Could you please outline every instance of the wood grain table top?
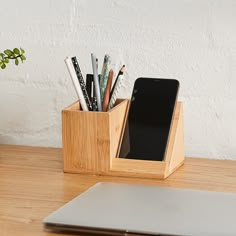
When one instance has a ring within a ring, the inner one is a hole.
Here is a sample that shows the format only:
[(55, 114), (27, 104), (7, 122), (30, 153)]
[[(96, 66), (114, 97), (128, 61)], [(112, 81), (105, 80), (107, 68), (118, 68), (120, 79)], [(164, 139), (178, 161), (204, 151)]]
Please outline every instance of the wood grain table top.
[(215, 160), (200, 158), (186, 158), (185, 164), (165, 180), (160, 180), (98, 176), (74, 174), (63, 173), (63, 165), (62, 150), (58, 148), (48, 148), (6, 145), (0, 145), (0, 235), (7, 236), (55, 236), (60, 234), (45, 232), (43, 228), (42, 220), (53, 211), (57, 209), (93, 185), (98, 182), (113, 182), (152, 185), (179, 188), (186, 188), (225, 192), (236, 192), (236, 161), (224, 160)]

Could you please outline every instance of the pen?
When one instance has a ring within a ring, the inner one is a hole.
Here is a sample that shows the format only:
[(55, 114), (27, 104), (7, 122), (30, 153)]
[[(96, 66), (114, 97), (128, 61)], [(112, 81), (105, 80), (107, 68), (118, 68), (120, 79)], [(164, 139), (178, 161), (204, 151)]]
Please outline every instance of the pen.
[(98, 58), (96, 58), (96, 67), (98, 73)]
[(91, 111), (92, 109), (92, 104), (89, 97), (86, 87), (85, 82), (84, 84), (84, 79), (83, 79), (81, 71), (77, 60), (76, 57), (72, 57), (71, 59), (74, 67), (74, 69), (76, 73), (78, 80), (80, 84), (81, 89), (86, 103), (89, 110)]
[(101, 99), (103, 101), (105, 91), (108, 78), (109, 70), (109, 66), (111, 62), (111, 59), (109, 55), (107, 53), (104, 58), (104, 59), (101, 75), (100, 83)]
[(69, 72), (71, 79), (74, 85), (74, 87), (78, 96), (82, 110), (87, 111), (88, 111), (88, 109), (85, 99), (83, 95), (83, 93), (78, 80), (70, 57), (67, 57), (65, 60), (65, 62), (67, 66), (67, 68)]
[(94, 54), (92, 52), (91, 56), (92, 62), (93, 73), (95, 92), (95, 96), (97, 101), (98, 111), (102, 111), (101, 97), (99, 84), (98, 73), (96, 63), (96, 58)]

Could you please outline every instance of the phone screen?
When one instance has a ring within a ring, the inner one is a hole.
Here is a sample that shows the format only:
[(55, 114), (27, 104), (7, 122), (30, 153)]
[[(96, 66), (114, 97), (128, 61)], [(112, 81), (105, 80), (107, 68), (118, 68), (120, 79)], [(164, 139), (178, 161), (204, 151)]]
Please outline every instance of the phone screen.
[(170, 79), (138, 78), (135, 82), (132, 96), (130, 102), (130, 106), (125, 128), (119, 154), (118, 156), (121, 158), (162, 161), (164, 158), (174, 109), (178, 92), (179, 84), (178, 80)]

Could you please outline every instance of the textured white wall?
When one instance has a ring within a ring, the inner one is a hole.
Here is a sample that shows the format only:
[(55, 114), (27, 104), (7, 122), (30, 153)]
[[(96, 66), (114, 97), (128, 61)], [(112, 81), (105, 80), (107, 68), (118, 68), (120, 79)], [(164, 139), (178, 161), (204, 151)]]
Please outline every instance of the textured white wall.
[(181, 82), (180, 99), (184, 101), (185, 121), (185, 144), (187, 156), (236, 159), (236, 130), (235, 126), (236, 118), (236, 1), (184, 0), (177, 1), (163, 0), (102, 0), (98, 1), (86, 0), (45, 0), (41, 1), (21, 0), (1, 1), (0, 14), (0, 51), (6, 48), (23, 47), (26, 51), (27, 60), (25, 64), (17, 66), (9, 65), (7, 69), (0, 72), (0, 143), (5, 143), (41, 146), (61, 146), (61, 110), (77, 99), (73, 86), (63, 60), (68, 55), (78, 55), (83, 74), (92, 72), (90, 60), (90, 52), (96, 53), (101, 62), (105, 53), (109, 53), (113, 58), (113, 63), (119, 67), (123, 62), (127, 66), (127, 80), (125, 89), (121, 93), (120, 97), (130, 97), (134, 80), (139, 76), (170, 78), (176, 78)]

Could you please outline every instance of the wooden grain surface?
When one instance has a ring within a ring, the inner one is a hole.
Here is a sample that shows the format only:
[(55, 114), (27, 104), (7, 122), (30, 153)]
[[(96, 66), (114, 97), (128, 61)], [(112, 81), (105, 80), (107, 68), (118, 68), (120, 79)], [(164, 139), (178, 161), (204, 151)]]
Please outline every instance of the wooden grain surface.
[(154, 185), (179, 188), (187, 188), (227, 192), (236, 192), (236, 161), (230, 161), (212, 160), (197, 158), (186, 158), (185, 164), (165, 180), (158, 180), (115, 177), (94, 176), (63, 173), (63, 162), (61, 149), (49, 148), (38, 148), (17, 146), (5, 145), (0, 145), (0, 236), (56, 236), (57, 234), (44, 232), (42, 222), (43, 218), (93, 185), (98, 182), (112, 182)]
[(62, 137), (63, 145), (64, 167), (65, 172), (72, 173), (78, 173), (99, 174), (108, 172), (110, 168), (110, 156), (115, 157), (122, 130), (128, 103), (128, 99), (118, 99), (117, 105), (107, 112), (86, 112), (79, 110), (79, 102), (73, 104), (62, 111)]
[(176, 105), (170, 132), (166, 149), (164, 161), (154, 161), (140, 160), (121, 158), (112, 158), (111, 165), (111, 171), (107, 172), (108, 175), (116, 176), (131, 177), (147, 178), (156, 179), (165, 179), (179, 167), (184, 163), (184, 143), (183, 110), (183, 106), (181, 102), (178, 102)]
[[(127, 177), (133, 177), (157, 179), (164, 179), (174, 172), (177, 168), (183, 164), (184, 160), (184, 144), (183, 109), (182, 102), (177, 102), (174, 113), (164, 159), (164, 161), (150, 161), (121, 158), (115, 158), (119, 152), (121, 143), (121, 138), (124, 132), (124, 124), (127, 118), (127, 113), (130, 101), (126, 99), (118, 99), (116, 105), (108, 112), (86, 112), (79, 110), (79, 102), (73, 104), (62, 111), (62, 135), (64, 166), (64, 171), (68, 173), (94, 174), (103, 175)], [(127, 144), (127, 149), (129, 149), (129, 144)]]

